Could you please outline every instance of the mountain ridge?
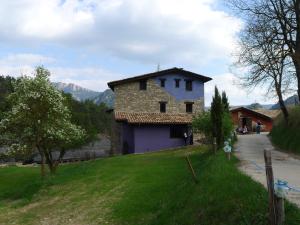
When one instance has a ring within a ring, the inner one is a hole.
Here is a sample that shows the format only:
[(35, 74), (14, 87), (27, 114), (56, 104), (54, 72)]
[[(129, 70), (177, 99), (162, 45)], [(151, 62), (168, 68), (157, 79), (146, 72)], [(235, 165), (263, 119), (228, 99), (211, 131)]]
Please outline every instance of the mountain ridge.
[(88, 89), (72, 83), (56, 82), (52, 82), (53, 86), (57, 89), (66, 93), (67, 93), (71, 94), (73, 98), (79, 101), (91, 100), (92, 101), (96, 104), (98, 104), (105, 103), (108, 107), (112, 107), (114, 103), (114, 94), (112, 90), (108, 89), (104, 90), (103, 92), (99, 92)]

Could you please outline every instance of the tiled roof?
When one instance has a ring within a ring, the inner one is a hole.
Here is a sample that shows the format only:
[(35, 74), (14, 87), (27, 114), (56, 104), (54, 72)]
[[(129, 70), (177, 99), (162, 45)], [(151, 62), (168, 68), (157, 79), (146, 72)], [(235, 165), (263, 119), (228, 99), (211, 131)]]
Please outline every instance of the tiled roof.
[(244, 110), (250, 112), (259, 116), (264, 117), (268, 119), (272, 120), (277, 117), (280, 113), (280, 110), (266, 110), (264, 109), (252, 110), (248, 108), (244, 107), (234, 107), (236, 108), (231, 108), (230, 111), (231, 112), (239, 111)]
[(259, 113), (263, 114), (270, 117), (274, 119), (275, 118), (280, 114), (281, 110), (274, 110), (260, 109), (256, 109), (258, 110), (253, 110)]
[(212, 80), (212, 78), (195, 73), (179, 68), (173, 67), (175, 68), (172, 68), (155, 72), (141, 75), (128, 78), (120, 80), (114, 81), (109, 82), (108, 85), (113, 91), (116, 85), (118, 85), (130, 82), (146, 79), (159, 76), (168, 74), (177, 73), (188, 76), (196, 79), (204, 81), (202, 82), (207, 82), (211, 80)]
[(158, 113), (135, 113), (119, 112), (115, 112), (115, 119), (118, 121), (125, 121), (132, 124), (187, 124), (192, 122), (192, 118), (193, 118), (192, 114), (182, 114), (184, 113), (178, 114)]

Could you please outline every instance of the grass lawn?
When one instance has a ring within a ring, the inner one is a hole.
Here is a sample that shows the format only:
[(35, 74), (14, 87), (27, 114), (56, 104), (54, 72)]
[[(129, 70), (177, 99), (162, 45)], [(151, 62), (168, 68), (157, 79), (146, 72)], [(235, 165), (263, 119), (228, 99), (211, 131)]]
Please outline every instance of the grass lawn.
[[(126, 224), (130, 225), (147, 224), (159, 224), (163, 225), (174, 224), (184, 225), (189, 224), (220, 224), (224, 225), (249, 224), (267, 224), (267, 193), (263, 187), (238, 171), (236, 167), (237, 159), (228, 162), (223, 152), (219, 152), (216, 156), (209, 154), (205, 148), (193, 148), (140, 155), (130, 155), (85, 162), (63, 165), (59, 169), (57, 175), (48, 177), (43, 181), (39, 178), (39, 167), (12, 167), (0, 168), (0, 224), (105, 224)], [(286, 204), (286, 224), (300, 224), (300, 210), (290, 204)], [(195, 184), (189, 171), (184, 156), (188, 150), (191, 154), (191, 160), (200, 183)]]

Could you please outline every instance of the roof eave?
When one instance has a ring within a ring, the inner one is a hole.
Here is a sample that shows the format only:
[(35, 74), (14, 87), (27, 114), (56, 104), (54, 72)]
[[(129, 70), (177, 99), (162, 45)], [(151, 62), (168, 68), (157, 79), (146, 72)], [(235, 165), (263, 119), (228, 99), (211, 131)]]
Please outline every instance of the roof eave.
[(112, 81), (108, 83), (108, 87), (112, 89), (113, 91), (115, 86), (119, 85), (133, 81), (144, 80), (142, 79), (147, 79), (158, 76), (168, 74), (174, 72), (180, 72), (189, 76), (195, 77), (194, 78), (202, 81), (205, 83), (213, 79), (209, 77), (208, 77), (198, 74), (175, 67), (176, 68), (173, 68), (156, 72), (146, 74), (138, 76), (136, 76), (120, 80)]

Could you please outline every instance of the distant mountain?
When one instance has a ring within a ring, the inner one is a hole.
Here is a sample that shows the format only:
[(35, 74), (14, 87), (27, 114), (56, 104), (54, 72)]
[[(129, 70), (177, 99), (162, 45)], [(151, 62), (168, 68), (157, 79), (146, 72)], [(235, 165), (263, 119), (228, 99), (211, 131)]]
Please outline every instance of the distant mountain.
[[(271, 107), (274, 105), (270, 104), (263, 104), (257, 103), (253, 103), (249, 105), (230, 105), (231, 110), (233, 108), (243, 107), (248, 108), (253, 110), (258, 109), (264, 109), (268, 110), (272, 108)], [(206, 111), (210, 110), (210, 106), (206, 106), (205, 108), (205, 112)]]
[(93, 91), (79, 86), (71, 83), (65, 84), (67, 83), (57, 82), (52, 84), (59, 90), (63, 91), (63, 92), (72, 94), (73, 98), (79, 101), (83, 101), (89, 99), (93, 99), (99, 95), (101, 93), (99, 92)]
[[(294, 95), (289, 97), (284, 101), (286, 105), (286, 106), (290, 106), (292, 105), (299, 104), (299, 99), (297, 95)], [(273, 109), (280, 109), (280, 107), (279, 103), (278, 103), (274, 105), (270, 108)]]
[(269, 110), (273, 105), (274, 104), (263, 104), (257, 103), (253, 103), (244, 107), (251, 109), (252, 110), (261, 109), (265, 109)]
[(248, 104), (247, 108), (252, 109), (252, 110), (264, 108), (263, 107), (260, 103), (253, 103), (249, 105)]
[(97, 104), (105, 103), (108, 107), (112, 107), (114, 103), (114, 93), (109, 89), (108, 89), (103, 92), (97, 92), (71, 83), (65, 84), (67, 83), (57, 82), (53, 82), (52, 84), (59, 90), (63, 91), (63, 92), (71, 94), (73, 98), (79, 101), (91, 100), (95, 102)]
[(98, 95), (97, 97), (92, 100), (97, 104), (105, 103), (108, 107), (113, 107), (114, 103), (114, 97), (115, 99), (114, 92), (110, 89), (108, 89)]

